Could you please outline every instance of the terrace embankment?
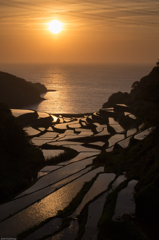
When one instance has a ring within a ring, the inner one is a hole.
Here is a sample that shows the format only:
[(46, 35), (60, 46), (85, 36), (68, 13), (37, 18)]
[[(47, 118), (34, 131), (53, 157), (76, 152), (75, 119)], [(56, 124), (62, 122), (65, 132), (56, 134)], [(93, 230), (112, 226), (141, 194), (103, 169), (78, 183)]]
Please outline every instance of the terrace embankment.
[[(11, 109), (12, 113), (16, 118), (11, 117), (11, 112), (4, 107), (4, 116), (1, 120), (1, 130), (4, 137), (6, 131), (16, 139), (12, 130), (13, 125), (4, 124), (3, 120), (8, 118), (19, 123), (28, 134), (27, 138), (32, 144), (38, 153), (42, 157), (40, 163), (30, 168), (37, 173), (30, 187), (21, 192), (10, 201), (0, 205), (1, 216), (0, 233), (8, 237), (18, 237), (18, 239), (62, 239), (66, 237), (70, 239), (97, 239), (148, 240), (146, 239), (157, 240), (159, 235), (158, 227), (159, 223), (159, 186), (159, 128), (158, 124), (159, 108), (159, 94), (157, 94), (159, 87), (158, 79), (159, 73), (158, 68), (154, 68), (150, 74), (145, 78), (145, 83), (135, 83), (130, 94), (119, 94), (123, 96), (119, 98), (111, 97), (101, 110), (95, 113), (74, 115), (55, 115), (20, 109)], [(19, 150), (19, 154), (24, 154), (20, 139), (16, 144)], [(0, 140), (4, 144), (11, 139), (5, 137)], [(2, 150), (4, 162), (7, 155)], [(136, 102), (132, 102), (136, 94)], [(24, 155), (20, 155), (22, 161)], [(26, 167), (28, 162), (24, 161)], [(11, 126), (10, 130), (6, 126)], [(21, 165), (22, 170), (25, 165)]]

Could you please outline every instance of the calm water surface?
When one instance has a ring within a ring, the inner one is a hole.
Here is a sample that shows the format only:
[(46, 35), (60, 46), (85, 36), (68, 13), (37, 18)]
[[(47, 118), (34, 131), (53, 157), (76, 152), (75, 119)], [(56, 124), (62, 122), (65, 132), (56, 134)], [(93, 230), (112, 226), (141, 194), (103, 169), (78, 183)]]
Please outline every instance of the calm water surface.
[(37, 105), (28, 106), (27, 108), (44, 112), (52, 113), (85, 113), (98, 111), (102, 106), (104, 102), (106, 102), (111, 94), (120, 91), (125, 92), (129, 92), (131, 90), (131, 86), (134, 81), (139, 81), (141, 78), (149, 73), (154, 66), (148, 65), (85, 65), (47, 64), (17, 64), (15, 65), (0, 65), (0, 71), (4, 71), (25, 79), (25, 80), (33, 82), (39, 82), (44, 84), (49, 89), (57, 90), (54, 92), (48, 92), (42, 96), (46, 99), (46, 100)]

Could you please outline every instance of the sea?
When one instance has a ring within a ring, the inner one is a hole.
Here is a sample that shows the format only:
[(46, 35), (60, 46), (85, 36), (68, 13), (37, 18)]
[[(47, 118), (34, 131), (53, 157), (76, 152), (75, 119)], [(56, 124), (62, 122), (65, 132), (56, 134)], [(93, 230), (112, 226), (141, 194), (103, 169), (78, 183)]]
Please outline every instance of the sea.
[(24, 107), (26, 108), (35, 110), (41, 112), (46, 112), (52, 114), (67, 114), (90, 113), (99, 111), (110, 96), (112, 94), (120, 91), (123, 92), (130, 92), (133, 82), (138, 81), (143, 77), (149, 74), (153, 67), (153, 65), (131, 64), (133, 65), (121, 64), (52, 64), (0, 64), (0, 70), (14, 75), (34, 83), (37, 82), (44, 84), (48, 90), (56, 90), (54, 91), (49, 91), (41, 96), (46, 99), (40, 103)]

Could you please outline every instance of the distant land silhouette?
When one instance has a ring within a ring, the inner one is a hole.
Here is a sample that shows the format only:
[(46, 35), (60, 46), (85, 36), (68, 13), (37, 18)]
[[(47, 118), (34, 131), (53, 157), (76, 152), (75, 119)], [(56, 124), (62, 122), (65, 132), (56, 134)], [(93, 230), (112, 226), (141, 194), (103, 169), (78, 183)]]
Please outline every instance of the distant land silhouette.
[(2, 72), (0, 72), (0, 102), (4, 102), (6, 104), (11, 108), (20, 108), (28, 105), (37, 103), (43, 100), (45, 99), (41, 97), (40, 94), (47, 92), (47, 89), (43, 84), (39, 83), (32, 83), (8, 73)]

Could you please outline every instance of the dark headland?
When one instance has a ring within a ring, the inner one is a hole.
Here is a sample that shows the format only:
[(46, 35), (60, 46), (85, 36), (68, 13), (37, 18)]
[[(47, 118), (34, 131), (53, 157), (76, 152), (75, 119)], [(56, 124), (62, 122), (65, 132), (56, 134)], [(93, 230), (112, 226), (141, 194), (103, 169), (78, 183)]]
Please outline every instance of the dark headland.
[(47, 92), (47, 88), (42, 84), (38, 83), (32, 83), (8, 73), (2, 72), (0, 72), (0, 102), (4, 102), (5, 103), (11, 108), (19, 108), (33, 104), (39, 103), (41, 101), (45, 99), (40, 96), (40, 94)]
[[(108, 100), (99, 111), (98, 114), (92, 114), (92, 119), (88, 118), (87, 126), (84, 125), (84, 121), (80, 119), (80, 124), (96, 133), (96, 128), (94, 123), (98, 122), (102, 125), (108, 123), (108, 116), (112, 116), (124, 129), (126, 133), (133, 128), (137, 128), (142, 125), (142, 129), (153, 129), (147, 137), (139, 141), (132, 137), (128, 146), (123, 148), (116, 144), (113, 151), (107, 153), (103, 147), (100, 153), (94, 160), (94, 166), (104, 166), (105, 173), (114, 173), (118, 176), (125, 172), (127, 180), (110, 194), (105, 204), (102, 215), (98, 224), (99, 233), (98, 238), (100, 240), (110, 239), (111, 240), (158, 240), (159, 232), (159, 134), (159, 66), (157, 65), (150, 73), (139, 81), (133, 83), (130, 93), (124, 93), (120, 92), (112, 94)], [(9, 74), (0, 72), (0, 108), (0, 188), (1, 196), (0, 201), (3, 203), (9, 200), (26, 188), (36, 181), (37, 173), (41, 167), (45, 166), (44, 158), (40, 149), (31, 144), (30, 139), (23, 131), (22, 126), (26, 126), (31, 121), (30, 118), (24, 120), (25, 114), (22, 118), (18, 118), (13, 117), (9, 108), (19, 108), (33, 103), (41, 101), (40, 94), (48, 90), (42, 84), (33, 84)], [(136, 207), (134, 215), (125, 214), (117, 221), (113, 221), (114, 208), (119, 191), (127, 185), (129, 181), (136, 179), (138, 182), (135, 188), (135, 194), (134, 196)], [(36, 129), (43, 126), (41, 124), (46, 124), (46, 130), (52, 123), (52, 119), (48, 117), (45, 122), (38, 119), (35, 112), (33, 117), (34, 123), (33, 127)], [(79, 218), (79, 223), (81, 230), (87, 215), (86, 209)], [(88, 140), (93, 143), (93, 136), (89, 137), (85, 136), (81, 138), (85, 145), (89, 144)], [(123, 114), (126, 110), (135, 116), (135, 120)], [(81, 197), (80, 193), (68, 211), (75, 206)], [(69, 157), (67, 154), (67, 160), (77, 154), (72, 151)], [(105, 141), (105, 148), (107, 139), (102, 138), (97, 141)], [(111, 126), (108, 130), (115, 135)], [(65, 217), (66, 212), (60, 214)], [(53, 129), (57, 131), (53, 125)], [(61, 161), (60, 157), (57, 161)], [(77, 239), (81, 239), (79, 235)]]

